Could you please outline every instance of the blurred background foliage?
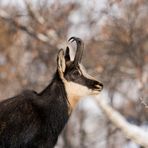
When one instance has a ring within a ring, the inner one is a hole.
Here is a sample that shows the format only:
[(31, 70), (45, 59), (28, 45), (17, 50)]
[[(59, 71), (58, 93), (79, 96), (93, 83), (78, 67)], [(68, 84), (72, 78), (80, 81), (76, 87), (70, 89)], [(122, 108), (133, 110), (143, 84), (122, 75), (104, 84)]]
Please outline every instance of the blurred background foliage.
[[(77, 36), (83, 39), (85, 43), (85, 50), (83, 58), (83, 63), (90, 74), (94, 75), (98, 79), (102, 81), (104, 85), (104, 91), (101, 95), (102, 99), (108, 99), (109, 103), (121, 113), (123, 114), (128, 121), (138, 125), (142, 128), (148, 128), (148, 110), (146, 106), (148, 103), (148, 19), (148, 0), (111, 0), (75, 1), (65, 0), (61, 1), (57, 0), (37, 0), (33, 1), (25, 0), (15, 1), (5, 0), (1, 0), (0, 3), (0, 99), (9, 98), (25, 89), (33, 89), (39, 92), (46, 86), (52, 78), (52, 76), (56, 69), (56, 59), (57, 51), (61, 48), (65, 48), (68, 43), (67, 39), (72, 36)], [(74, 112), (68, 124), (62, 134), (56, 148), (73, 148), (77, 147), (110, 148), (140, 147), (124, 137), (124, 135), (106, 119), (100, 110), (90, 97), (83, 99)]]

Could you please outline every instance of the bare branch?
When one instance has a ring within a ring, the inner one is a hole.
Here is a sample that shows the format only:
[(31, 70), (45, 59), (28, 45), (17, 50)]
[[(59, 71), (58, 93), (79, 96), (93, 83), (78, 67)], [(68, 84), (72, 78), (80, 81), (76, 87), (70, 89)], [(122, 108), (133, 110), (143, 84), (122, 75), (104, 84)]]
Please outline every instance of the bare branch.
[(0, 10), (0, 19), (2, 19), (7, 22), (19, 29), (25, 32), (31, 36), (44, 43), (49, 44), (50, 41), (48, 36), (42, 33), (36, 33), (32, 28), (21, 24), (17, 22), (17, 21), (7, 14), (8, 13), (2, 10)]
[(144, 105), (144, 107), (148, 109), (148, 104), (146, 104), (144, 100), (142, 99), (144, 98), (139, 98), (141, 102), (142, 105)]
[(125, 119), (120, 113), (115, 110), (104, 101), (103, 99), (95, 98), (95, 101), (100, 107), (106, 115), (109, 120), (118, 128), (124, 133), (126, 137), (132, 140), (136, 143), (142, 146), (147, 147), (148, 147), (148, 133), (143, 130), (142, 129), (135, 125), (133, 125), (127, 122)]
[(24, 0), (27, 10), (30, 16), (38, 23), (42, 25), (46, 22), (45, 21), (43, 17), (37, 12), (39, 11), (35, 11), (33, 8), (32, 4), (30, 0)]

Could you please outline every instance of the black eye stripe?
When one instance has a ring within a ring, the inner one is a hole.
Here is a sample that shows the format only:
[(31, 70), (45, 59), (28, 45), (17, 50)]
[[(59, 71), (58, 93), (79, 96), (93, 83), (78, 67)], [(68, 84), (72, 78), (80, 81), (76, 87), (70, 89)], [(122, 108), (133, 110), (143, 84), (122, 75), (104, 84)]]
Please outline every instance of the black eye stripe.
[[(82, 70), (80, 66), (76, 66), (78, 67), (72, 67), (68, 69), (67, 69), (65, 77), (67, 81), (71, 81), (76, 83), (79, 84), (83, 85), (92, 90), (98, 90), (98, 91), (102, 89), (103, 87), (103, 85), (99, 83), (99, 82), (95, 80), (90, 78), (91, 77), (87, 77), (87, 72), (85, 76), (85, 71), (83, 71), (83, 67)], [(82, 73), (84, 72), (84, 74)]]

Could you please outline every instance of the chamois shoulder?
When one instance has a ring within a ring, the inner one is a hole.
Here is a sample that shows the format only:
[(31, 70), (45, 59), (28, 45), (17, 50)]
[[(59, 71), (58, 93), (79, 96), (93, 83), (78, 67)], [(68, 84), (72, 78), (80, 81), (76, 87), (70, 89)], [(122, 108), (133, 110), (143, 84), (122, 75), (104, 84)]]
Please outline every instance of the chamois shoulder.
[(36, 99), (38, 95), (35, 91), (29, 90), (25, 90), (23, 91), (19, 94), (11, 98), (6, 99), (0, 102), (0, 111), (2, 109), (3, 110), (5, 108), (9, 108), (10, 106), (14, 106), (14, 107), (18, 105), (22, 104), (28, 100), (30, 101), (31, 100), (35, 100)]
[(36, 91), (32, 90), (23, 90), (21, 94), (19, 95), (22, 96), (24, 99), (31, 98), (33, 99), (38, 97), (38, 93)]

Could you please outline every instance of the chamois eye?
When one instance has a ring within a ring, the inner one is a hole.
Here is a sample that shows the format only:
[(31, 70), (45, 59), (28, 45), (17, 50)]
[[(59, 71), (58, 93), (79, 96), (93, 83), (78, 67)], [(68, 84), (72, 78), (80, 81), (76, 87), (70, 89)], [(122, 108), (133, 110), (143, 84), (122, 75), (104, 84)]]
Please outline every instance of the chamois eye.
[(79, 70), (75, 70), (73, 73), (73, 75), (77, 76), (81, 75), (81, 74)]

